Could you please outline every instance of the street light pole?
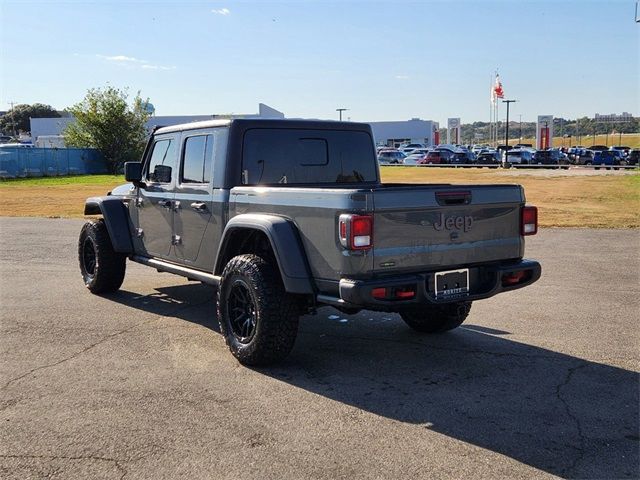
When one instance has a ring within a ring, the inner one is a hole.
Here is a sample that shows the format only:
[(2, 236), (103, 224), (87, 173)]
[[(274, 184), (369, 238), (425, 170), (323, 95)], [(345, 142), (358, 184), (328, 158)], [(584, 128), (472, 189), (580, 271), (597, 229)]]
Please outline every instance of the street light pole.
[(346, 108), (337, 108), (336, 111), (339, 112), (339, 121), (342, 121), (342, 112), (349, 110)]
[(508, 146), (509, 146), (508, 142), (509, 138), (509, 107), (510, 103), (514, 103), (518, 100), (503, 100), (502, 102), (507, 104), (506, 120), (505, 135), (505, 145), (506, 147), (505, 152), (509, 150)]

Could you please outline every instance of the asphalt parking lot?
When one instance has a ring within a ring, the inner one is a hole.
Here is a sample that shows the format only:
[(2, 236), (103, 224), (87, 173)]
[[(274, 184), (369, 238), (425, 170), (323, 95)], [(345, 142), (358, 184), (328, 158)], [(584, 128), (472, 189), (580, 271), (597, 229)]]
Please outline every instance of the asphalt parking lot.
[(420, 336), (409, 330), (397, 315), (364, 312), (349, 317), (328, 307), (302, 319), (296, 347), (285, 363), (272, 368), (250, 369), (240, 366), (226, 349), (214, 318), (213, 289), (131, 263), (121, 292), (105, 297), (92, 296), (81, 283), (75, 251), (81, 220), (0, 218), (0, 359), (0, 477), (14, 479), (39, 478), (213, 478), (217, 479), (376, 478), (629, 478), (639, 478), (639, 253), (639, 230), (546, 229), (528, 241), (527, 255), (543, 262), (543, 278), (532, 287), (476, 303), (464, 327), (442, 336)]

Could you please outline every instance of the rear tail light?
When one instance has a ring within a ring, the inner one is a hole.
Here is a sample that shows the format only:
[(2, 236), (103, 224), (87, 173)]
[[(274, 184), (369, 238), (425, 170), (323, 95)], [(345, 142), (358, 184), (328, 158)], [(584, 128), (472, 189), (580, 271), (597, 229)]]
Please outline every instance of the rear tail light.
[(521, 235), (525, 236), (530, 235), (536, 235), (538, 228), (538, 217), (537, 208), (534, 206), (524, 206), (521, 211)]
[(350, 250), (363, 250), (370, 249), (373, 245), (373, 217), (369, 215), (344, 214), (339, 216), (339, 238), (342, 246)]

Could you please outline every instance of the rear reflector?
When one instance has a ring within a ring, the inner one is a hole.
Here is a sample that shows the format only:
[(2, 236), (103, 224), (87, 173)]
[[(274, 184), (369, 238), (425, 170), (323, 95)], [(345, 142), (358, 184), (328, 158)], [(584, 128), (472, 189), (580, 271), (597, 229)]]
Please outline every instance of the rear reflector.
[(524, 206), (521, 211), (521, 235), (525, 236), (530, 235), (536, 235), (538, 228), (538, 219), (537, 208), (534, 206)]
[(372, 297), (376, 299), (385, 299), (386, 297), (386, 288), (374, 288), (371, 293)]
[(371, 290), (371, 295), (374, 299), (391, 301), (389, 300), (405, 300), (410, 299), (415, 297), (416, 293), (415, 286), (411, 285), (404, 285), (406, 286), (392, 287), (381, 287), (375, 288)]
[(521, 271), (513, 272), (506, 274), (502, 275), (502, 286), (511, 286), (519, 284), (524, 282), (530, 279), (532, 275), (532, 270), (523, 270)]

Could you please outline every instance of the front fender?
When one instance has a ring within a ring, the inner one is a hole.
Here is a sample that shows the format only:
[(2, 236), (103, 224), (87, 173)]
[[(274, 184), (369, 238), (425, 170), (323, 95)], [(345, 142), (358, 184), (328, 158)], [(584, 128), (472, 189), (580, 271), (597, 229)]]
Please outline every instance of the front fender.
[(299, 234), (295, 225), (288, 219), (274, 215), (262, 214), (241, 214), (231, 219), (227, 224), (223, 233), (216, 259), (215, 274), (220, 275), (225, 266), (223, 261), (228, 244), (234, 230), (241, 229), (259, 230), (265, 234), (269, 241), (278, 265), (286, 291), (291, 293), (308, 294), (314, 293), (311, 276), (306, 257)]
[(133, 247), (131, 239), (131, 234), (129, 213), (121, 198), (116, 196), (106, 196), (102, 197), (92, 197), (87, 199), (85, 203), (84, 215), (102, 215), (115, 252), (128, 254), (133, 253)]

